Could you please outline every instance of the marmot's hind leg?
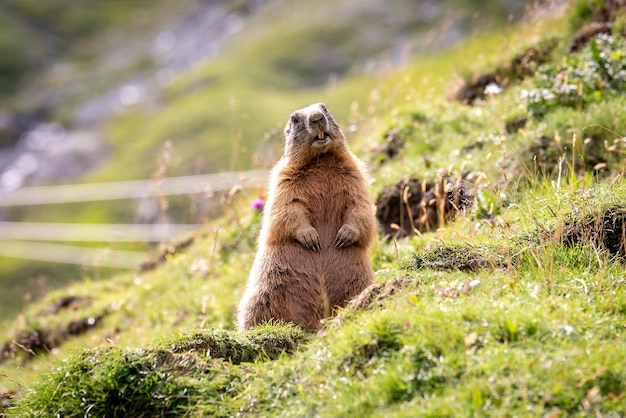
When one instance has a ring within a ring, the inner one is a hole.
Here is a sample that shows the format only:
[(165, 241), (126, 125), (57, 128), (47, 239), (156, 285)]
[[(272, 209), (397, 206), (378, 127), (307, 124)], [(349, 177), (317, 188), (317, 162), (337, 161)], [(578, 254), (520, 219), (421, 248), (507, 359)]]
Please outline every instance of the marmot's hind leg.
[(238, 323), (238, 328), (243, 331), (250, 329), (254, 326), (267, 321), (272, 318), (270, 311), (270, 301), (267, 294), (256, 294), (246, 302), (241, 304), (239, 308)]
[(319, 296), (305, 294), (302, 292), (289, 291), (286, 289), (273, 288), (272, 292), (266, 291), (257, 293), (245, 304), (240, 308), (239, 321), (238, 325), (240, 330), (246, 330), (252, 327), (271, 320), (277, 320), (295, 324), (310, 329), (315, 329), (319, 328), (323, 313), (322, 305), (314, 302), (319, 300)]

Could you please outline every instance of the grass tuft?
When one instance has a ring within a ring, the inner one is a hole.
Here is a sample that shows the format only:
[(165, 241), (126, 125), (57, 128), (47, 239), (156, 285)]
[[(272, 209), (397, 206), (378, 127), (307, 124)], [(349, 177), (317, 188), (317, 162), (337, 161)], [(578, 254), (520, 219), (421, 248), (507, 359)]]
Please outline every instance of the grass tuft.
[(573, 217), (565, 222), (563, 229), (561, 238), (564, 243), (568, 245), (576, 245), (580, 243), (585, 243), (595, 250), (602, 250), (607, 251), (610, 255), (615, 256), (624, 261), (626, 260), (626, 206), (619, 206), (615, 207), (610, 207), (597, 213), (588, 214), (583, 216)]
[(68, 360), (25, 395), (18, 406), (17, 413), (28, 417), (33, 410), (40, 414), (60, 414), (64, 416), (90, 415), (99, 416), (125, 416), (146, 417), (168, 415), (185, 415), (191, 405), (204, 400), (211, 408), (211, 415), (229, 415), (233, 413), (230, 402), (244, 389), (241, 372), (250, 366), (234, 367), (240, 363), (276, 359), (286, 353), (293, 352), (297, 346), (308, 338), (305, 332), (293, 325), (269, 324), (247, 333), (223, 330), (192, 331), (162, 342), (157, 347), (150, 349), (126, 349), (115, 347), (108, 347), (84, 352)]
[(234, 364), (245, 362), (250, 362), (260, 359), (275, 359), (284, 353), (290, 353), (301, 343), (307, 340), (307, 333), (298, 327), (290, 324), (267, 324), (253, 329), (246, 333), (227, 330), (197, 330), (191, 331), (181, 337), (177, 337), (168, 345), (173, 353), (190, 352), (198, 352), (209, 358), (222, 358)]
[(500, 248), (485, 246), (476, 246), (468, 244), (466, 245), (441, 245), (423, 251), (415, 252), (407, 267), (414, 270), (422, 270), (426, 269), (442, 271), (452, 271), (477, 272), (483, 270), (508, 269), (514, 262), (511, 252)]

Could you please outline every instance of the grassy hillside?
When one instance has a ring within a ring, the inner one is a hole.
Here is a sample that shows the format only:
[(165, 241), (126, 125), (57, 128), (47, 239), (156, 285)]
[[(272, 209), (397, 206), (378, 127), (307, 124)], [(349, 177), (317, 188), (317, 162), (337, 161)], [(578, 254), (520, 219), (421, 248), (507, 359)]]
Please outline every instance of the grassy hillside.
[[(171, 157), (164, 175), (174, 176), (246, 169), (274, 164), (282, 151), (282, 131), (286, 113), (316, 101), (325, 101), (345, 127), (386, 112), (394, 103), (368, 110), (370, 93), (395, 67), (403, 65), (412, 54), (450, 46), (478, 28), (484, 31), (502, 26), (510, 14), (518, 15), (524, 2), (457, 0), (424, 4), (395, 0), (381, 7), (381, 1), (325, 0), (316, 2), (314, 7), (303, 3), (285, 8), (282, 2), (268, 1), (209, 2), (153, 2), (149, 5), (98, 4), (93, 7), (77, 6), (70, 0), (49, 5), (12, 1), (0, 7), (0, 17), (19, 15), (17, 28), (7, 26), (0, 34), (11, 41), (6, 56), (18, 58), (41, 48), (53, 51), (52, 57), (36, 55), (21, 75), (25, 87), (6, 99), (10, 111), (33, 118), (57, 121), (67, 128), (83, 130), (101, 140), (105, 154), (95, 159), (101, 162), (79, 178), (62, 182), (96, 182), (147, 178), (165, 165), (157, 161), (165, 144), (171, 144)], [(203, 13), (212, 8), (242, 22), (241, 28), (220, 42), (214, 42), (221, 32), (205, 34), (206, 46), (199, 51), (216, 49), (215, 57), (172, 76), (154, 52), (156, 39), (167, 30), (177, 33), (180, 39), (175, 48), (185, 49), (185, 35), (201, 24), (192, 12)], [(0, 286), (12, 288), (0, 298), (0, 315), (13, 317), (23, 305), (22, 296), (37, 277), (46, 277), (48, 288), (55, 289), (86, 275), (104, 277), (107, 272), (101, 269), (70, 266), (0, 257)], [(136, 218), (138, 201), (97, 202), (39, 207), (10, 208), (5, 216), (10, 220), (41, 222), (132, 223)], [(197, 223), (203, 219), (190, 217), (190, 199), (184, 197), (170, 200), (168, 214), (173, 223)], [(143, 93), (135, 105), (120, 105), (119, 97), (124, 88), (136, 86)], [(114, 249), (143, 250), (142, 245), (99, 244)], [(302, 25), (302, 16), (333, 14), (333, 19), (310, 19)], [(34, 32), (26, 39), (28, 47), (22, 48), (20, 30)], [(57, 13), (59, 18), (48, 23), (45, 17)]]
[[(421, 58), (406, 68), (376, 79), (358, 78), (338, 84), (335, 91), (353, 92), (363, 98), (356, 107), (328, 100), (331, 112), (336, 107), (354, 150), (370, 164), (382, 233), (371, 254), (377, 282), (313, 335), (286, 324), (269, 324), (247, 333), (234, 332), (234, 313), (253, 259), (261, 215), (248, 208), (256, 192), (236, 194), (224, 207), (224, 216), (185, 241), (167, 246), (153, 268), (139, 273), (117, 275), (106, 281), (89, 280), (50, 294), (24, 311), (0, 342), (0, 387), (4, 387), (8, 415), (119, 416), (232, 416), (237, 415), (294, 416), (621, 416), (626, 412), (626, 296), (625, 292), (626, 130), (624, 10), (618, 2), (577, 2), (562, 15), (542, 15), (503, 34), (479, 36), (452, 50)], [(253, 109), (236, 108), (232, 117), (257, 118)], [(185, 80), (171, 89), (172, 96), (189, 88)], [(187, 99), (201, 109), (201, 96), (191, 95)], [(589, 37), (592, 20), (603, 32)], [(198, 81), (215, 70), (209, 68), (198, 73)], [(118, 123), (136, 124), (131, 117)], [(287, 108), (275, 117), (288, 116)]]

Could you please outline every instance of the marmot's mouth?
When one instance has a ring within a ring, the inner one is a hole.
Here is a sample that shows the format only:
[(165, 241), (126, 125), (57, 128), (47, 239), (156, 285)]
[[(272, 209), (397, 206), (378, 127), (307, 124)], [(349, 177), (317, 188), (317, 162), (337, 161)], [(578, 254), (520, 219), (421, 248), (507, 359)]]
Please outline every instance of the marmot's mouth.
[(324, 146), (330, 142), (331, 138), (327, 132), (321, 131), (320, 131), (317, 136), (313, 141), (312, 146), (315, 147), (320, 147)]

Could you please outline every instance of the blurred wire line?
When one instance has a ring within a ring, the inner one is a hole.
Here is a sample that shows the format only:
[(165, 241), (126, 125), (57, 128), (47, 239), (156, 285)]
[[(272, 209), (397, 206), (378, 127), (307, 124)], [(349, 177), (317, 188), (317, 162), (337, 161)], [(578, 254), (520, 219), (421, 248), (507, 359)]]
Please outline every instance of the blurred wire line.
[[(112, 242), (165, 242), (183, 234), (198, 229), (200, 225), (186, 224), (81, 224), (59, 223), (17, 222), (0, 222), (0, 257), (20, 258), (32, 260), (104, 267), (135, 269), (148, 258), (144, 252), (115, 250), (104, 248), (90, 248), (33, 241)], [(232, 189), (236, 187), (246, 188), (265, 187), (270, 173), (266, 170), (254, 170), (243, 172), (233, 172), (155, 179), (101, 183), (27, 187), (11, 191), (0, 191), (0, 207), (38, 205), (94, 201), (143, 198), (148, 197), (207, 193)]]
[(201, 225), (191, 224), (82, 224), (58, 223), (16, 222), (0, 222), (0, 240), (58, 241), (89, 242), (165, 242), (182, 234), (197, 230)]
[(100, 267), (104, 267), (130, 269), (134, 269), (138, 268), (140, 264), (148, 259), (146, 253), (140, 252), (95, 248), (78, 247), (58, 244), (14, 241), (3, 241), (0, 247), (0, 256), (14, 258), (72, 264)]
[(174, 177), (155, 180), (151, 179), (102, 183), (26, 187), (10, 191), (0, 191), (0, 206), (21, 206), (110, 200), (142, 198), (152, 196), (183, 195), (228, 190), (236, 186), (244, 188), (265, 187), (270, 173), (266, 170), (253, 170), (242, 172), (230, 172), (201, 175)]

